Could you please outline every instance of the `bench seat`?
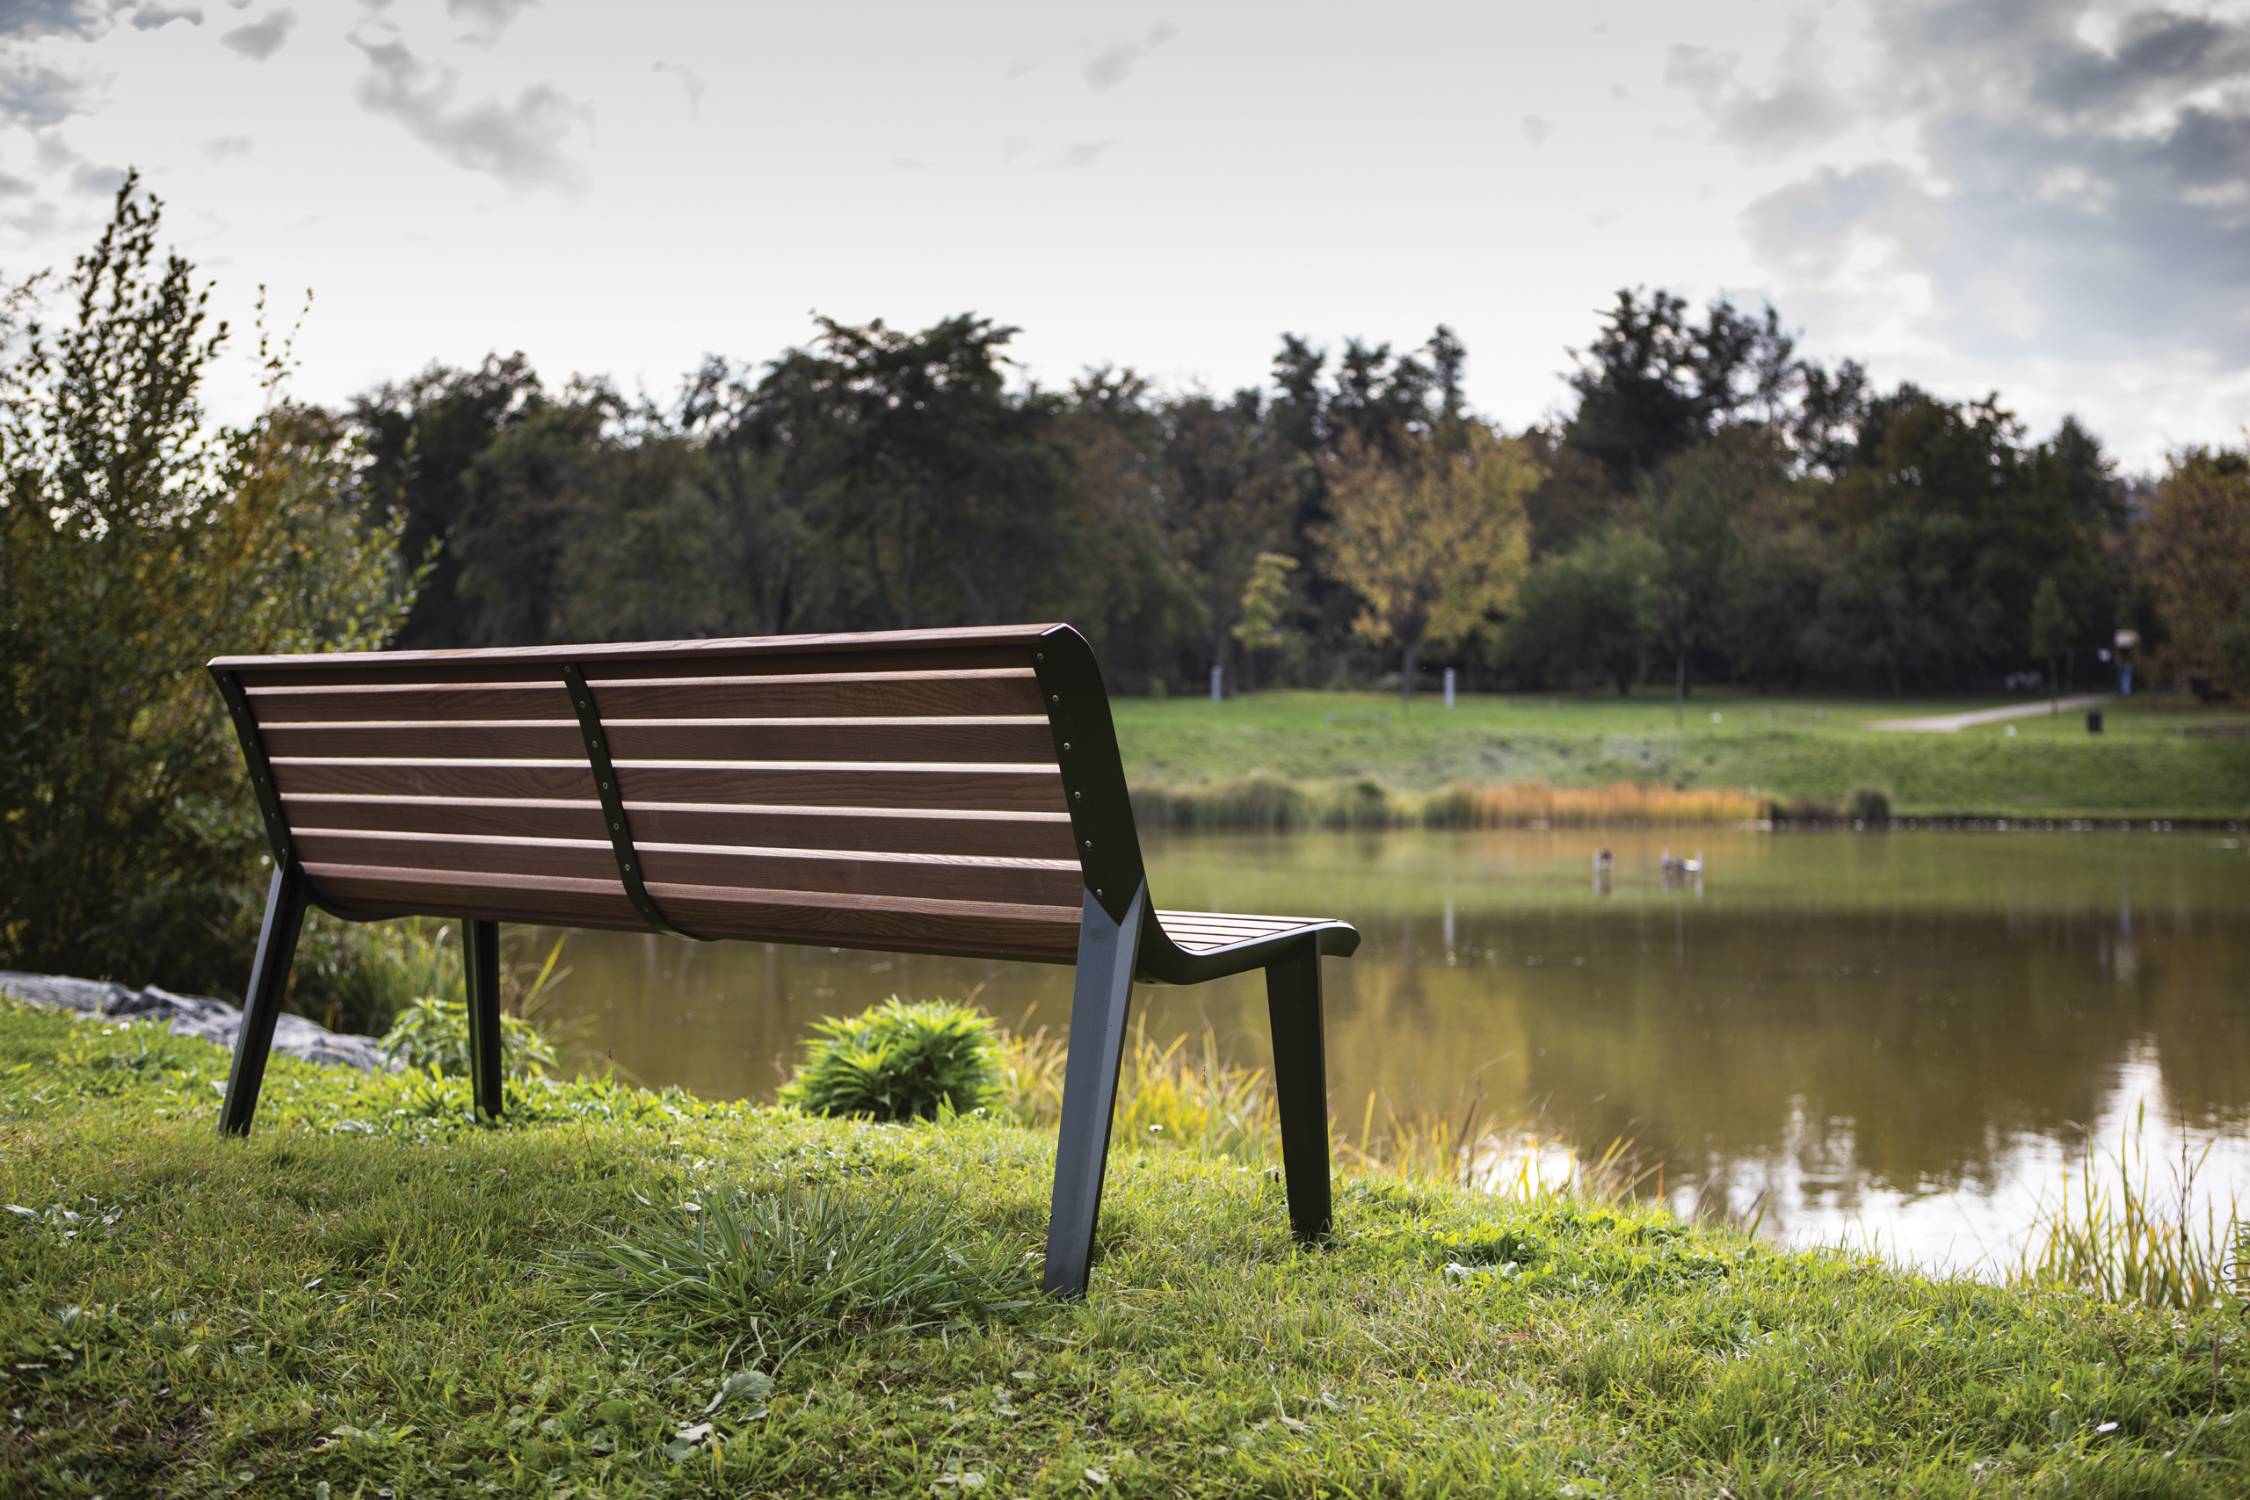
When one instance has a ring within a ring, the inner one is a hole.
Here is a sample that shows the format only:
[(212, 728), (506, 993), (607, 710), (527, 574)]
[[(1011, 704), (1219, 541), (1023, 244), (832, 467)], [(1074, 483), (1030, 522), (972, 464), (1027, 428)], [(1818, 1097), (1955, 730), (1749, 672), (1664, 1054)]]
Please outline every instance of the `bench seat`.
[(1046, 1273), (1049, 1289), (1073, 1296), (1085, 1290), (1132, 984), (1193, 984), (1259, 969), (1266, 972), (1291, 1226), (1304, 1238), (1326, 1233), (1330, 1212), (1319, 958), (1353, 953), (1359, 935), (1342, 920), (1155, 909), (1101, 674), (1085, 639), (1065, 624), (991, 628), (464, 650), (218, 657), (209, 667), (233, 720), (275, 865), (220, 1128), (248, 1131), (303, 914), (312, 905), (351, 921), (426, 914), (460, 920), (469, 975), (473, 1099), (487, 1117), (501, 1114), (497, 925), (514, 922), (1075, 965), (1076, 972)]

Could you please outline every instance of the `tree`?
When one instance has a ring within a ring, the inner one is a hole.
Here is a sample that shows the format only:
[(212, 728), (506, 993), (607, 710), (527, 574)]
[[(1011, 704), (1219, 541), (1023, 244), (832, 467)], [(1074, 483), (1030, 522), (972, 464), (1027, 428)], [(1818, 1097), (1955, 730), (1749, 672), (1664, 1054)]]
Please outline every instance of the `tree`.
[(959, 315), (916, 332), (823, 319), (813, 348), (791, 351), (771, 364), (756, 391), (786, 492), (814, 496), (842, 570), (847, 607), (870, 625), (909, 627), (1036, 617), (1063, 596), (1069, 528), (1054, 523), (1072, 510), (1074, 467), (1055, 426), (1061, 403), (1036, 391), (1016, 400), (1004, 388), (1005, 349), (1017, 330), (974, 315)]
[[(362, 455), (355, 488), (372, 522), (398, 526), (403, 565), (428, 569), (397, 642), (401, 646), (445, 648), (490, 644), (481, 633), (478, 604), (460, 590), (465, 548), (455, 546), (456, 534), (478, 529), (473, 478), (478, 461), (501, 434), (524, 419), (544, 399), (541, 384), (523, 354), (489, 357), (473, 371), (434, 366), (408, 381), (378, 388), (353, 402), (350, 413), (360, 432)], [(506, 521), (482, 527), (490, 541), (507, 542)]]
[(2173, 673), (2217, 682), (2228, 677), (2221, 633), (2250, 607), (2250, 451), (2192, 448), (2172, 455), (2158, 484), (2141, 535), (2141, 561), (2169, 635), (2161, 663)]
[(1580, 404), (1564, 429), (1567, 441), (1602, 464), (1612, 489), (1628, 493), (1668, 461), (1694, 447), (1739, 414), (1756, 414), (1768, 425), (1778, 425), (1801, 378), (1792, 338), (1781, 329), (1777, 312), (1754, 319), (1723, 299), (1710, 304), (1700, 325), (1691, 320), (1685, 300), (1661, 289), (1649, 294), (1621, 288), (1590, 347), (1573, 355), (1578, 367), (1569, 378)]
[(1567, 551), (1529, 569), (1501, 642), (1502, 659), (1516, 676), (1528, 683), (1571, 688), (1605, 680), (1625, 695), (1641, 677), (1659, 629), (1658, 581), (1665, 561), (1660, 547), (1643, 533), (1615, 526), (1585, 537)]
[(339, 422), (280, 399), (286, 357), (264, 351), (269, 407), (241, 428), (214, 428), (201, 407), (203, 384), (227, 337), (186, 259), (159, 253), (162, 206), (128, 174), (107, 227), (63, 283), (71, 304), (59, 329), (32, 324), (0, 381), (0, 837), (0, 964), (230, 990), (240, 985), (262, 846), (231, 726), (201, 664), (216, 653), (378, 646), (401, 619), (411, 586), (399, 563), (397, 529), (370, 529), (337, 498), (348, 482), (351, 453)]
[(1646, 529), (1662, 550), (1664, 562), (1658, 578), (1658, 614), (1663, 638), (1674, 665), (1676, 717), (1683, 720), (1694, 654), (1719, 637), (1730, 572), (1740, 550), (1734, 515), (1781, 482), (1784, 457), (1769, 428), (1741, 427), (1727, 430), (1715, 440), (1673, 459), (1646, 493)]
[(1259, 552), (1243, 592), (1238, 619), (1231, 632), (1254, 662), (1259, 652), (1280, 655), (1285, 661), (1302, 649), (1302, 635), (1292, 619), (1298, 608), (1292, 581), (1299, 563), (1285, 553)]
[(2033, 599), (2028, 632), (2032, 655), (2046, 663), (2052, 710), (2059, 712), (2059, 659), (2070, 646), (2071, 621), (2055, 578), (2050, 575), (2042, 578)]
[(1400, 651), (1402, 697), (1411, 695), (1425, 646), (1455, 642), (1484, 627), (1512, 605), (1529, 555), (1524, 499), (1539, 481), (1539, 472), (1521, 440), (1503, 438), (1481, 424), (1467, 424), (1456, 447), (1425, 437), (1406, 444), (1396, 460), (1351, 441), (1326, 465), (1335, 519), (1326, 537), (1334, 573), (1361, 601), (1352, 626), (1359, 637), (1375, 645), (1392, 644)]

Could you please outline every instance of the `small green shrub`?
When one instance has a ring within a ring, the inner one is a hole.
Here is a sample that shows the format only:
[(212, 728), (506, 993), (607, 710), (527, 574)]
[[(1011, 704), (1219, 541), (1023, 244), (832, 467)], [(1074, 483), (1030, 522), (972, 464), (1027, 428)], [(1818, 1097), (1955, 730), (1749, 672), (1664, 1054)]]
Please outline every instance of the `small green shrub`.
[(846, 1189), (795, 1187), (771, 1194), (745, 1192), (702, 1204), (607, 1240), (564, 1265), (588, 1291), (589, 1322), (602, 1331), (714, 1342), (776, 1363), (821, 1340), (861, 1338), (881, 1330), (926, 1331), (961, 1325), (1024, 1308), (1036, 1299), (1029, 1254), (995, 1239), (962, 1208), (942, 1198), (898, 1192), (882, 1199), (855, 1184)]
[(970, 1007), (944, 1002), (905, 1003), (895, 996), (855, 1017), (825, 1019), (816, 1024), (817, 1038), (808, 1044), (804, 1062), (780, 1094), (781, 1101), (814, 1114), (869, 1117), (886, 1121), (936, 1118), (942, 1107), (962, 1114), (991, 1104), (1000, 1091), (1003, 1062), (998, 1034), (990, 1018)]
[(1844, 816), (1851, 821), (1870, 823), (1888, 823), (1891, 818), (1891, 801), (1888, 793), (1880, 788), (1862, 786), (1854, 789), (1846, 797), (1843, 807)]
[[(387, 1055), (415, 1072), (434, 1067), (442, 1074), (464, 1078), (470, 1071), (469, 1011), (464, 999), (426, 994), (412, 1001), (397, 1017), (380, 1042)], [(515, 1079), (546, 1076), (559, 1063), (555, 1047), (533, 1023), (516, 1015), (501, 1015), (502, 1063), (504, 1076)]]

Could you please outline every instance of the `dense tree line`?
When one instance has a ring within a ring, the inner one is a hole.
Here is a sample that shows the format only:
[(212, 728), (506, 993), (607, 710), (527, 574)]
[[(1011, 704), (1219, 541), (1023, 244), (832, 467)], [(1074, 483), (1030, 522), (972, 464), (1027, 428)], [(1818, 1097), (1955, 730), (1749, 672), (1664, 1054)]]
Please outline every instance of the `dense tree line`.
[[(371, 519), (399, 526), (407, 562), (430, 567), (400, 645), (465, 645), (1069, 618), (1091, 633), (1122, 690), (1196, 686), (1215, 663), (1235, 682), (1365, 682), (1448, 663), (1485, 685), (1559, 688), (1724, 681), (1769, 689), (1870, 687), (1893, 691), (1980, 688), (2027, 669), (2087, 682), (2118, 628), (2137, 628), (2159, 664), (2213, 683), (2243, 682), (2226, 651), (2249, 631), (2239, 572), (2203, 553), (2216, 582), (2167, 584), (2146, 540), (2168, 493), (2207, 487), (2241, 510), (2240, 454), (2182, 454), (2162, 482), (2136, 490), (2075, 418), (2036, 440), (1994, 395), (1962, 402), (1804, 358), (1777, 315), (1628, 289), (1601, 316), (1570, 377), (1573, 409), (1553, 423), (1507, 434), (1464, 408), (1464, 346), (1444, 327), (1416, 350), (1351, 340), (1333, 352), (1285, 335), (1266, 386), (1225, 395), (1159, 390), (1129, 370), (1094, 369), (1062, 391), (1009, 380), (1011, 327), (966, 314), (918, 331), (821, 321), (816, 338), (759, 366), (712, 358), (668, 400), (629, 399), (601, 380), (549, 388), (519, 355), (424, 374), (361, 396), (345, 415), (366, 438), (354, 494)], [(2168, 616), (2196, 623), (2166, 657)]]

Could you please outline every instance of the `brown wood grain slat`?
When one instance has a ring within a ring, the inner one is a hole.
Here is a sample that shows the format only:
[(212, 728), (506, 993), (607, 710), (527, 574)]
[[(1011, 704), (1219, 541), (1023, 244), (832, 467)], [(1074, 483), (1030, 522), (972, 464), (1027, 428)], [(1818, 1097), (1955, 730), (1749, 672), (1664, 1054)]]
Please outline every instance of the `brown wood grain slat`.
[(1176, 916), (1163, 916), (1158, 919), (1167, 930), (1199, 930), (1259, 933), (1288, 929), (1302, 924), (1290, 922), (1272, 923), (1250, 918), (1232, 919), (1221, 917), (1188, 918)]
[[(1044, 714), (1035, 678), (1028, 668), (966, 672), (813, 673), (631, 678), (603, 683), (597, 691), (598, 706), (608, 719), (725, 719), (874, 717), (889, 718)], [(260, 724), (558, 720), (575, 723), (577, 717), (559, 678), (532, 681), (444, 683), (401, 679), (315, 687), (252, 685), (245, 689)]]
[(245, 691), (260, 725), (400, 721), (562, 720), (575, 724), (577, 715), (560, 680), (551, 676), (538, 681), (449, 683), (406, 680), (309, 687), (246, 684)]
[(683, 658), (809, 654), (864, 656), (893, 651), (986, 647), (1030, 648), (1056, 624), (944, 627), (868, 632), (811, 633), (757, 637), (716, 637), (650, 641), (427, 650), (308, 653), (275, 656), (219, 657), (210, 666), (224, 671), (261, 663), (452, 664), (468, 661), (545, 662), (646, 658)]
[[(682, 884), (1061, 906), (1078, 899), (1084, 883), (1075, 863), (969, 860), (947, 856), (857, 856), (820, 852), (757, 851), (675, 846), (642, 841), (638, 847), (646, 880)], [(613, 850), (606, 841), (530, 840), (472, 835), (300, 829), (295, 838), (302, 857), (308, 864), (434, 869), (492, 874), (600, 880), (616, 876)]]
[[(923, 900), (654, 884), (649, 889), (671, 920), (704, 936), (1066, 963), (1075, 959), (1079, 909), (951, 900)], [(432, 914), (484, 919), (647, 930), (616, 882), (331, 864), (306, 864), (315, 891), (359, 912), (384, 915)]]
[[(1060, 813), (987, 814), (901, 810), (864, 810), (628, 802), (635, 836), (657, 842), (809, 849), (1073, 860), (1075, 852), (1067, 816)], [(599, 804), (591, 800), (430, 798), (406, 799), (303, 793), (283, 797), (286, 814), (294, 827), (559, 838), (601, 839), (606, 836)]]
[(388, 796), (426, 796), (492, 798), (596, 799), (597, 791), (590, 768), (583, 762), (467, 762), (359, 761), (276, 757), (271, 761), (276, 787), (285, 798), (294, 793), (355, 793)]
[[(1063, 807), (1059, 769), (1006, 766), (730, 766), (650, 765), (621, 762), (616, 768), (627, 799), (652, 802), (798, 805), (876, 808), (922, 808), (1014, 812), (1053, 811)], [(307, 759), (274, 757), (275, 784), (284, 796), (301, 792), (358, 793), (385, 796), (591, 798), (595, 793), (591, 773), (583, 763), (516, 761)]]
[(648, 889), (672, 920), (699, 934), (809, 944), (1065, 963), (1075, 962), (1080, 908), (934, 900), (910, 901), (875, 897), (818, 895), (652, 883)]
[[(975, 721), (923, 719), (848, 719), (824, 721), (726, 720), (605, 720), (609, 751), (616, 760), (756, 760), (1052, 763), (1055, 757), (1052, 735), (1043, 717)], [(585, 756), (585, 740), (576, 718), (546, 722), (265, 723), (259, 733), (269, 755), (274, 757), (560, 759)]]
[(316, 893), (366, 915), (435, 915), (486, 920), (648, 930), (613, 874), (608, 881), (308, 863), (304, 867)]
[(1205, 923), (1251, 927), (1273, 930), (1287, 930), (1332, 922), (1335, 918), (1216, 912), (1158, 910), (1155, 915), (1168, 926), (1174, 923)]
[[(748, 674), (775, 675), (1025, 669), (1031, 662), (1026, 646), (945, 642), (927, 647), (876, 646), (850, 651), (726, 650), (723, 642), (690, 642), (709, 650), (673, 651), (639, 647), (531, 648), (541, 654), (503, 648), (457, 652), (338, 653), (213, 659), (212, 668), (236, 673), (246, 686), (337, 686), (381, 681), (422, 683), (541, 682), (557, 680), (563, 662), (581, 663), (588, 681), (597, 685), (610, 680)], [(801, 638), (774, 638), (783, 645)]]
[(594, 684), (597, 704), (605, 718), (905, 717), (1044, 714), (1044, 707), (1031, 669), (1020, 667), (950, 672), (915, 672), (704, 675), (702, 667), (693, 676), (607, 679)]

